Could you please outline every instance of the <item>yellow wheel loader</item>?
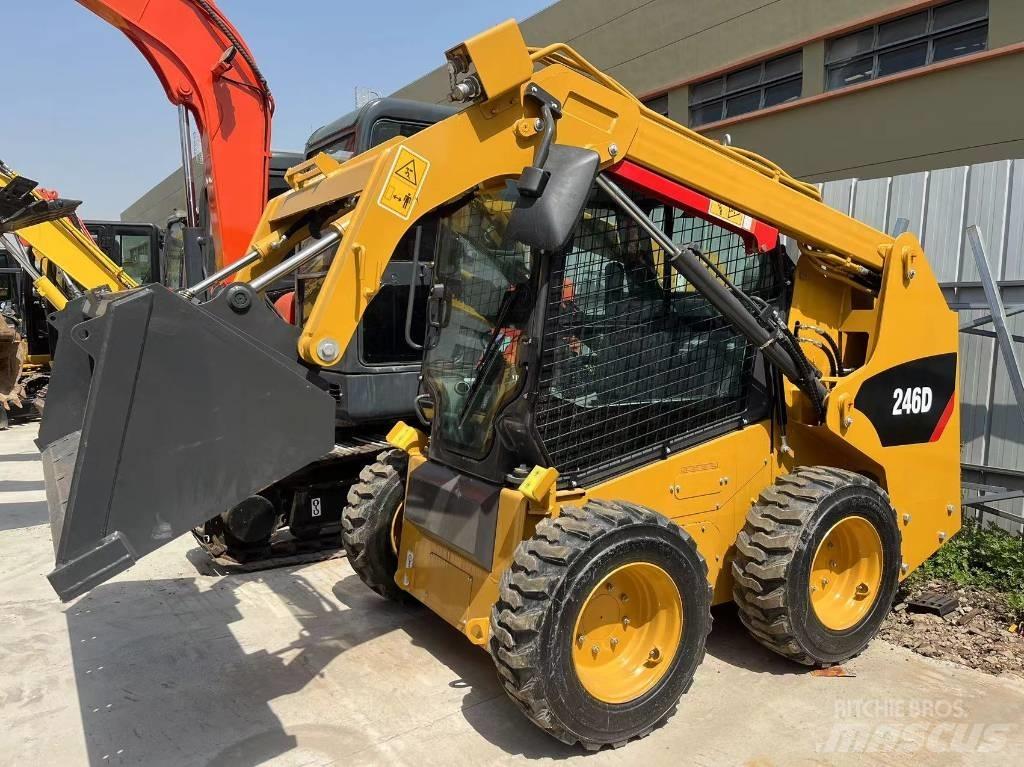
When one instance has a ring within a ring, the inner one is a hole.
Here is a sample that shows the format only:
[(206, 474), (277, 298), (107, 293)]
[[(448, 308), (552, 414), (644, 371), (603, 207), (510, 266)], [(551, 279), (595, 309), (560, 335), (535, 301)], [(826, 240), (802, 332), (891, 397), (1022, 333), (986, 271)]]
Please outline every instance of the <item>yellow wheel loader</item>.
[[(855, 656), (875, 636), (898, 583), (959, 529), (957, 322), (914, 235), (889, 236), (826, 206), (816, 191), (757, 155), (710, 141), (643, 107), (629, 92), (564, 45), (528, 49), (515, 22), (506, 22), (447, 52), (453, 95), (465, 109), (412, 137), (398, 137), (341, 164), (322, 154), (288, 172), (291, 191), (270, 203), (234, 282), (203, 303), (153, 284), (114, 295), (89, 294), (72, 305), (41, 434), (57, 564), (49, 579), (62, 599), (80, 595), (178, 534), (332, 449), (334, 400), (318, 373), (344, 353), (402, 236), (428, 219), (437, 229), (418, 410), (423, 429), (398, 423), (387, 437), (392, 446), (353, 489), (342, 524), (351, 564), (385, 598), (416, 598), (491, 656), (508, 695), (530, 720), (561, 741), (597, 748), (645, 735), (674, 710), (703, 658), (712, 605), (734, 601), (753, 638), (798, 663), (827, 666)], [(267, 285), (338, 247), (302, 327), (283, 324), (263, 297)]]

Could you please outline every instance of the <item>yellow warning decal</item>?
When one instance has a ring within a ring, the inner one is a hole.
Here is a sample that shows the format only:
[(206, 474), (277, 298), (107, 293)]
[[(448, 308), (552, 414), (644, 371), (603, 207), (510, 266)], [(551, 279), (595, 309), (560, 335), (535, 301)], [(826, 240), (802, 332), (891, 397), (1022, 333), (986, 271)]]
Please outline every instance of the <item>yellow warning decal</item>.
[(753, 225), (753, 218), (727, 206), (715, 200), (711, 200), (710, 203), (708, 213), (712, 216), (724, 221), (729, 222), (745, 230), (750, 231)]
[(380, 206), (394, 213), (404, 220), (409, 220), (430, 166), (429, 161), (404, 146), (400, 146), (393, 162), (383, 189), (378, 200)]

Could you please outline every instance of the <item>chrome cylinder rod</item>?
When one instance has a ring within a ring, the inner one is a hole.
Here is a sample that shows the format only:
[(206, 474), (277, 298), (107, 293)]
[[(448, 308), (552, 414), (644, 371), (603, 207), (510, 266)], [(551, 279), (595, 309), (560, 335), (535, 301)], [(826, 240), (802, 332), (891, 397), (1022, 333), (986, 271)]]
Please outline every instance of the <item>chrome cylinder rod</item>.
[(250, 286), (257, 292), (263, 291), (272, 285), (278, 280), (299, 268), (317, 256), (338, 244), (342, 237), (335, 229), (331, 229), (318, 240), (303, 249), (299, 250), (290, 257), (256, 278), (250, 281)]
[(34, 282), (42, 278), (42, 275), (22, 248), (15, 236), (8, 240), (8, 234), (0, 234), (0, 242), (24, 271), (28, 274), (32, 281)]
[(189, 297), (197, 296), (256, 261), (260, 258), (260, 253), (256, 251), (251, 251), (241, 258), (192, 286), (182, 289), (180, 293)]
[(179, 136), (182, 158), (182, 163), (186, 209), (187, 226), (194, 228), (198, 226), (198, 207), (196, 201), (196, 192), (194, 179), (192, 149), (188, 109), (184, 106), (179, 104)]

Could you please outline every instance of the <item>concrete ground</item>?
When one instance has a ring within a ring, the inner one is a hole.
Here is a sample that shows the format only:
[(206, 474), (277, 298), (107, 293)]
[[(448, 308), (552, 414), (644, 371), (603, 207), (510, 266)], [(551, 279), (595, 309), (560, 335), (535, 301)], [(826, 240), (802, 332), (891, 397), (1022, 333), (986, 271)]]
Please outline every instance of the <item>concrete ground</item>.
[(717, 609), (706, 660), (675, 715), (647, 738), (617, 750), (589, 754), (553, 741), (520, 716), (497, 684), (490, 659), (425, 609), (392, 606), (363, 587), (344, 559), (247, 575), (203, 575), (191, 541), (183, 537), (71, 605), (60, 605), (44, 578), (53, 560), (40, 464), (32, 442), (36, 429), (29, 424), (0, 434), (0, 764), (293, 765), (462, 765), (503, 764), (534, 760), (605, 764), (739, 765), (890, 764), (909, 755), (937, 765), (1007, 764), (1024, 754), (1024, 684), (924, 659), (878, 640), (845, 667), (855, 677), (823, 678), (776, 657), (747, 638), (730, 608)]

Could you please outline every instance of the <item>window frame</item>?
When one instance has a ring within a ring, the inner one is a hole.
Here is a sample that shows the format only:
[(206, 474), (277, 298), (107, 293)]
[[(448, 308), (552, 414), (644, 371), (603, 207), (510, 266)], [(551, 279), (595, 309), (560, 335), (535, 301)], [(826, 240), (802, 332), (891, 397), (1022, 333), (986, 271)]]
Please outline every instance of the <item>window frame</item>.
[[(956, 35), (981, 29), (985, 30), (985, 41), (983, 50), (988, 50), (989, 40), (990, 2), (985, 0), (984, 15), (936, 30), (935, 25), (936, 12), (964, 0), (949, 2), (938, 4), (901, 16), (886, 19), (860, 29), (852, 30), (826, 40), (824, 86), (824, 92), (832, 92), (902, 73), (920, 69), (934, 64), (936, 43)], [(928, 44), (924, 63), (880, 75), (880, 62), (883, 57), (898, 51), (907, 51), (924, 43)], [(924, 32), (882, 45), (879, 41), (881, 30), (885, 26), (923, 14), (927, 16)], [(872, 35), (871, 47), (843, 58), (831, 59), (832, 49), (837, 42), (870, 31)], [(834, 73), (848, 66), (862, 61), (866, 64), (869, 59), (871, 63), (870, 75), (856, 82), (833, 85), (832, 78)], [(939, 59), (945, 61), (971, 54), (967, 53)]]
[[(802, 97), (803, 75), (803, 49), (799, 48), (749, 65), (737, 68), (708, 79), (690, 85), (688, 109), (689, 125), (694, 128), (720, 121), (749, 114)], [(766, 94), (769, 89), (797, 82), (800, 91), (797, 96), (775, 104), (766, 104)], [(758, 94), (758, 107), (733, 115), (727, 113), (728, 103), (736, 98)], [(729, 90), (728, 79), (738, 74), (755, 68), (759, 71), (757, 82)], [(795, 58), (799, 63), (797, 70), (769, 77), (768, 66), (789, 58)], [(719, 117), (713, 119), (698, 121), (694, 119), (696, 111), (711, 106), (720, 101)], [(702, 98), (694, 98), (695, 90), (719, 82), (721, 87), (716, 94)]]

